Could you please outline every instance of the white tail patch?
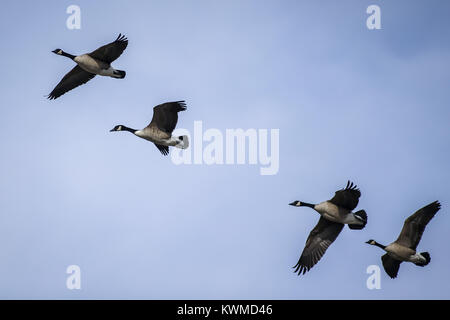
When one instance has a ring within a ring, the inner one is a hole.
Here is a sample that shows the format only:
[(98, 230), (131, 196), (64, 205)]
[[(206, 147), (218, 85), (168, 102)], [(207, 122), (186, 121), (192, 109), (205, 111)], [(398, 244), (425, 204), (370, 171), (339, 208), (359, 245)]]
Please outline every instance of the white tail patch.
[(189, 146), (189, 140), (187, 135), (182, 135), (184, 136), (179, 136), (177, 139), (177, 145), (176, 143), (175, 147), (183, 149), (187, 149)]

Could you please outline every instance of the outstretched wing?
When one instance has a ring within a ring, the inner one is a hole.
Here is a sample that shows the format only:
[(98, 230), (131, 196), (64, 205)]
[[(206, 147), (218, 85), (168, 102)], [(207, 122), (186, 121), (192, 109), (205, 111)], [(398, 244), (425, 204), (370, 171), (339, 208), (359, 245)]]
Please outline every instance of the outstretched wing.
[(128, 45), (128, 39), (123, 35), (119, 34), (116, 40), (112, 42), (97, 49), (91, 53), (88, 53), (91, 57), (105, 62), (110, 63), (117, 59), (122, 53)]
[(304, 249), (297, 263), (294, 267), (297, 274), (303, 274), (311, 269), (322, 257), (327, 249), (335, 240), (344, 226), (343, 224), (333, 222), (321, 217), (316, 225), (309, 235)]
[(416, 250), (418, 243), (419, 243), (426, 226), (429, 222), (439, 210), (441, 206), (439, 202), (435, 201), (422, 208), (417, 211), (412, 215), (405, 220), (404, 225), (400, 234), (396, 241), (397, 243), (408, 247), (414, 250)]
[(47, 97), (48, 99), (52, 100), (57, 98), (69, 91), (87, 82), (95, 76), (95, 74), (87, 72), (77, 65), (69, 72), (68, 72)]
[(160, 130), (166, 133), (171, 134), (175, 128), (178, 120), (178, 112), (186, 110), (186, 106), (185, 101), (178, 101), (174, 102), (169, 102), (155, 106), (153, 109), (153, 117), (148, 127), (155, 126)]
[(361, 193), (357, 186), (353, 184), (353, 182), (348, 181), (347, 186), (343, 189), (337, 191), (332, 199), (328, 201), (340, 207), (347, 209), (351, 211), (357, 207)]
[(401, 263), (402, 262), (393, 258), (388, 254), (387, 253), (382, 256), (382, 263), (385, 270), (388, 275), (392, 278), (396, 278), (398, 273), (399, 268)]
[(155, 143), (155, 145), (162, 154), (166, 156), (167, 155), (169, 154), (169, 147), (164, 145), (160, 145)]

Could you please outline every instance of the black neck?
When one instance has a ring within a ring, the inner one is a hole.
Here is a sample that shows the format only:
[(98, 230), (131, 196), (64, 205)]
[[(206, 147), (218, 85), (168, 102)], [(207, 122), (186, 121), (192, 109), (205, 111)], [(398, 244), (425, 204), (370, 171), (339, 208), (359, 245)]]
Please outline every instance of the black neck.
[(374, 245), (378, 247), (379, 247), (384, 250), (384, 249), (387, 247), (375, 241), (375, 244)]
[(123, 131), (127, 131), (133, 133), (133, 134), (138, 130), (130, 128), (122, 125), (122, 126), (121, 130)]
[(309, 207), (314, 209), (315, 205), (313, 204), (308, 203), (304, 202), (301, 202), (301, 206), (304, 206)]
[(63, 51), (62, 50), (61, 55), (62, 55), (69, 58), (73, 60), (75, 57), (75, 56), (70, 54)]

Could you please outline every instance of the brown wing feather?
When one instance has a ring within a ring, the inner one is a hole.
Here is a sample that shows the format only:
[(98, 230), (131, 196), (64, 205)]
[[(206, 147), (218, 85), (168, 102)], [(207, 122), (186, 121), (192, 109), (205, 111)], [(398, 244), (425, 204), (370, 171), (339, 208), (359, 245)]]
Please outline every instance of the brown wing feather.
[(95, 76), (95, 74), (90, 73), (84, 70), (77, 65), (69, 72), (62, 79), (48, 96), (47, 98), (51, 100), (55, 99), (59, 97), (69, 91), (87, 82)]
[(399, 268), (401, 263), (402, 262), (393, 258), (387, 253), (382, 256), (382, 263), (385, 270), (388, 275), (392, 278), (396, 278), (398, 273)]
[(439, 210), (441, 206), (439, 202), (435, 201), (422, 208), (417, 211), (412, 215), (405, 220), (401, 233), (396, 241), (397, 243), (408, 247), (416, 251), (417, 246), (420, 241), (426, 226), (429, 222)]
[(335, 240), (344, 226), (343, 224), (333, 222), (321, 217), (316, 225), (309, 235), (304, 249), (297, 263), (294, 267), (297, 274), (303, 274), (311, 269), (322, 257), (327, 249)]
[(178, 120), (178, 112), (186, 110), (186, 105), (184, 101), (178, 101), (174, 102), (170, 102), (158, 105), (153, 108), (154, 111), (152, 120), (148, 126), (156, 126), (160, 130), (166, 133), (171, 134), (175, 128)]
[(160, 145), (155, 143), (155, 145), (162, 154), (166, 156), (167, 155), (169, 154), (169, 147), (164, 145)]
[(353, 184), (353, 182), (348, 181), (347, 186), (343, 189), (337, 191), (332, 199), (328, 201), (340, 207), (347, 209), (351, 211), (357, 207), (361, 193), (357, 186)]
[(110, 63), (117, 59), (123, 52), (126, 48), (128, 44), (128, 39), (123, 35), (119, 34), (116, 40), (104, 46), (100, 47), (91, 53), (88, 53), (91, 57), (105, 62)]

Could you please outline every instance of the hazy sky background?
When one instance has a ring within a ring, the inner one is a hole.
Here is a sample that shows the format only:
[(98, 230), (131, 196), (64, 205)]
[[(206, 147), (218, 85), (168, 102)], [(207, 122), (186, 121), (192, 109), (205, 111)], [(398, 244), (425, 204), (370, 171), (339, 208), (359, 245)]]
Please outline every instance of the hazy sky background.
[[(450, 26), (448, 1), (229, 1), (172, 1), (3, 1), (0, 18), (2, 32), (0, 118), (0, 298), (63, 299), (405, 299), (450, 298), (449, 203), (450, 125)], [(280, 129), (280, 170), (276, 176), (261, 176), (257, 165), (175, 165), (150, 143), (126, 133), (108, 132), (117, 123), (140, 129), (150, 122), (153, 105), (183, 98), (189, 109), (180, 114), (178, 127), (192, 130), (195, 119), (203, 121), (203, 128)], [(293, 199), (316, 203), (331, 198), (337, 189), (344, 187), (349, 178), (363, 191), (358, 208), (367, 210), (369, 222), (363, 231), (344, 230), (319, 263), (307, 274), (299, 277), (292, 272), (310, 232), (320, 216), (310, 209), (287, 206)], [(382, 269), (381, 290), (366, 289), (367, 266), (381, 263), (382, 250), (363, 243), (372, 238), (386, 245), (397, 238), (406, 217), (433, 200), (440, 200), (443, 208), (429, 224), (417, 250), (431, 252), (431, 263), (423, 269), (404, 262), (397, 279), (391, 280)], [(75, 64), (50, 52), (58, 47), (74, 55), (89, 52), (115, 39), (120, 32), (129, 37), (129, 47), (113, 65), (128, 72), (124, 80), (98, 77), (52, 102), (44, 98)], [(73, 3), (81, 6), (81, 30), (66, 29), (66, 8)], [(382, 30), (368, 30), (366, 8), (373, 3), (381, 7)], [(82, 290), (66, 289), (66, 268), (70, 265), (80, 265)]]

